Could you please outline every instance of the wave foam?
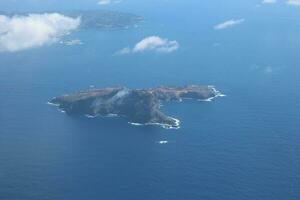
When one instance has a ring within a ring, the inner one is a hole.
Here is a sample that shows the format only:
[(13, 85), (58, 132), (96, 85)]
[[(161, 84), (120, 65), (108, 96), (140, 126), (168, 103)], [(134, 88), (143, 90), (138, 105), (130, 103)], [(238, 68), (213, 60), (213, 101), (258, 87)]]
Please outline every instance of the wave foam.
[(139, 123), (127, 122), (130, 124), (134, 126), (142, 126), (146, 124), (143, 124)]
[(62, 113), (66, 113), (67, 112), (61, 109), (57, 109)]
[(92, 115), (87, 115), (89, 114), (85, 115), (85, 117), (90, 118), (96, 118), (98, 116)]
[(55, 106), (59, 106), (59, 104), (51, 103), (52, 102), (47, 102), (48, 105)]
[(158, 141), (159, 144), (167, 144), (169, 142), (165, 140), (161, 140), (163, 141)]
[(226, 95), (221, 93), (221, 92), (216, 89), (215, 86), (211, 85), (209, 85), (208, 88), (209, 88), (214, 92), (215, 96), (213, 97), (212, 97), (205, 99), (200, 99), (197, 101), (209, 102), (213, 101), (215, 98), (222, 97), (226, 97)]
[(173, 126), (168, 124), (158, 123), (143, 123), (145, 124), (140, 123), (128, 122), (130, 124), (136, 126), (147, 126), (152, 125), (150, 126), (154, 125), (159, 126), (165, 129), (179, 129), (180, 127), (180, 120), (179, 120), (175, 118), (169, 117), (175, 121), (175, 125)]

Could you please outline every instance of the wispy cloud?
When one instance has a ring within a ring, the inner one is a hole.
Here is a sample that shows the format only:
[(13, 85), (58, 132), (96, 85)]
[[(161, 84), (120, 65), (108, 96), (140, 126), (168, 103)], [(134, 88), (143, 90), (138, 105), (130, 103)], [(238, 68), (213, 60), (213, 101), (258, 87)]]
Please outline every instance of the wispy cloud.
[(266, 66), (256, 65), (257, 64), (253, 65), (250, 67), (250, 71), (255, 72), (257, 72), (263, 74), (268, 74), (270, 75), (278, 72), (284, 68), (283, 66)]
[(122, 49), (117, 52), (117, 54), (121, 55), (128, 54), (132, 52), (131, 48), (127, 47), (126, 47)]
[(264, 69), (264, 73), (265, 73), (269, 74), (274, 72), (274, 68), (270, 66), (268, 66)]
[(145, 38), (136, 44), (133, 48), (127, 47), (119, 51), (118, 54), (123, 54), (136, 53), (148, 51), (151, 51), (163, 53), (170, 53), (175, 51), (178, 50), (179, 46), (179, 44), (177, 41), (173, 40), (173, 41), (156, 36), (151, 36)]
[(263, 4), (273, 4), (277, 3), (277, 0), (263, 0), (262, 3)]
[(123, 1), (121, 0), (101, 0), (97, 3), (100, 5), (107, 5), (115, 3), (119, 3)]
[(216, 25), (214, 27), (215, 30), (220, 30), (230, 28), (240, 24), (244, 22), (246, 20), (244, 19), (232, 19), (227, 21), (226, 21)]
[(287, 4), (295, 6), (300, 6), (300, 0), (288, 0), (287, 3)]
[(79, 39), (72, 39), (74, 40), (62, 41), (59, 43), (64, 44), (67, 46), (82, 45), (83, 45), (83, 42)]
[[(284, 2), (289, 5), (296, 6), (300, 6), (300, 0), (286, 0), (281, 2)], [(273, 4), (278, 3), (281, 1), (275, 0), (262, 0), (262, 4)]]
[(80, 24), (80, 18), (71, 18), (60, 14), (54, 13), (46, 14), (30, 14), (26, 16), (17, 16), (9, 17), (4, 15), (0, 15), (0, 52), (14, 52), (24, 50), (31, 48), (38, 47), (58, 41), (61, 36), (68, 34), (72, 31), (78, 28)]

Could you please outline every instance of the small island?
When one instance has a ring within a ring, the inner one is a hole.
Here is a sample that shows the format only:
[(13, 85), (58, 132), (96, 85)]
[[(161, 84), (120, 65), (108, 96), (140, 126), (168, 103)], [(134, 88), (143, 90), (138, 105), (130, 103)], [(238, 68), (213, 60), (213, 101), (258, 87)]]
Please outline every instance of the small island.
[(170, 87), (164, 86), (156, 88), (146, 89), (130, 89), (123, 87), (115, 87), (99, 89), (91, 89), (84, 91), (80, 91), (76, 93), (53, 98), (49, 103), (53, 105), (58, 106), (60, 110), (70, 115), (84, 115), (88, 117), (95, 117), (100, 116), (104, 117), (115, 116), (119, 116), (127, 118), (132, 125), (158, 125), (168, 129), (176, 129), (180, 127), (180, 121), (172, 117), (166, 115), (160, 111), (161, 103), (171, 101), (176, 101), (180, 102), (185, 99), (192, 99), (200, 101), (210, 101), (215, 98), (223, 95), (212, 86), (189, 85), (184, 87)]

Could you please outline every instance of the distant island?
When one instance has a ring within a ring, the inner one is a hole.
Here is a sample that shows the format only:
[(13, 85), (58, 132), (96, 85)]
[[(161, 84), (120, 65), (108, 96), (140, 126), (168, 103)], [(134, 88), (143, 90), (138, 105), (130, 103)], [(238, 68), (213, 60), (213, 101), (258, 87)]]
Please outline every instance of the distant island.
[(75, 18), (79, 16), (81, 17), (81, 23), (80, 28), (83, 29), (91, 29), (110, 30), (114, 30), (125, 29), (133, 27), (137, 27), (139, 23), (143, 21), (143, 17), (134, 14), (122, 12), (115, 11), (95, 10), (89, 10), (85, 11), (81, 10), (82, 11), (69, 11), (61, 12), (61, 14)]
[[(143, 17), (134, 14), (123, 12), (114, 11), (96, 10), (72, 10), (70, 11), (55, 11), (35, 12), (34, 14), (54, 13), (58, 13), (66, 16), (75, 18), (80, 17), (81, 19), (80, 29), (85, 29), (106, 30), (116, 30), (125, 29), (129, 28), (136, 27), (143, 21)], [(3, 15), (11, 17), (16, 15), (25, 16), (33, 13), (25, 12), (5, 12), (0, 10), (0, 15)]]
[(53, 98), (49, 103), (53, 105), (58, 106), (60, 110), (70, 115), (85, 115), (88, 117), (93, 117), (102, 116), (106, 117), (111, 116), (121, 116), (127, 118), (132, 125), (158, 125), (168, 129), (176, 129), (180, 127), (180, 121), (172, 117), (166, 115), (160, 111), (161, 103), (171, 101), (178, 101), (180, 102), (185, 99), (193, 99), (201, 101), (209, 101), (219, 96), (223, 95), (212, 86), (189, 85), (184, 87), (168, 87), (164, 86), (156, 88), (146, 89), (130, 89), (123, 87), (115, 87), (99, 89), (91, 89), (84, 91), (80, 91), (76, 93)]

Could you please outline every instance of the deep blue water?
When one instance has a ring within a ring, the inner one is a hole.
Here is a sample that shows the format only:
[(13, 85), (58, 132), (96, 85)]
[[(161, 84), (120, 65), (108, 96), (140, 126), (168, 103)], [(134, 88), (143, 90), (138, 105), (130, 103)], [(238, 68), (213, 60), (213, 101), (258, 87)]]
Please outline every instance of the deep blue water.
[[(144, 16), (145, 20), (138, 28), (115, 31), (79, 31), (67, 37), (71, 39), (80, 38), (85, 44), (76, 46), (53, 45), (16, 53), (0, 53), (0, 200), (75, 200), (92, 199), (115, 200), (200, 200), (300, 200), (300, 81), (299, 77), (300, 69), (299, 53), (300, 47), (300, 8), (280, 4), (258, 7), (259, 1), (188, 1), (127, 1), (122, 3), (107, 7), (107, 9), (130, 12)], [(131, 88), (152, 87), (165, 84), (170, 85), (203, 84), (214, 85), (228, 96), (211, 102), (199, 102), (169, 103), (164, 105), (163, 111), (183, 121), (180, 130), (167, 130), (157, 127), (131, 127), (124, 119), (71, 117), (61, 113), (45, 103), (52, 97), (94, 85), (98, 87), (125, 85)], [(119, 56), (114, 53), (126, 46), (132, 46), (141, 39), (152, 34), (178, 41), (181, 49), (171, 54), (146, 53)], [(16, 5), (15, 1), (0, 2), (0, 9), (33, 11), (63, 9), (91, 9), (98, 5), (93, 1), (45, 1), (43, 5), (33, 1), (25, 0)], [(244, 23), (231, 29), (215, 31), (213, 25), (231, 18), (246, 18)], [(168, 144), (158, 144), (162, 140), (168, 140)]]

